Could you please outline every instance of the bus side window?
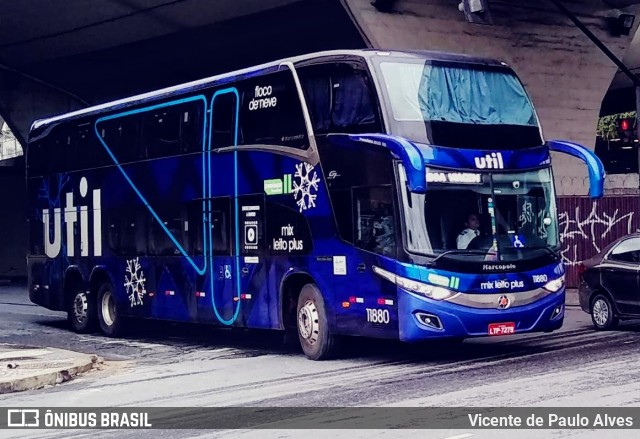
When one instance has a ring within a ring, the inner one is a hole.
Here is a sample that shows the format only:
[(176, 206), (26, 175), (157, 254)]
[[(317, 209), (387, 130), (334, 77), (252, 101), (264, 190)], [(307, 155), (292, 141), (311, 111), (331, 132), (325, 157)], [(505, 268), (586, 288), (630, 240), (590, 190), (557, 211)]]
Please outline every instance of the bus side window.
[(127, 256), (144, 256), (147, 252), (147, 209), (141, 206), (137, 206), (125, 209), (115, 209), (108, 211), (107, 218), (108, 235), (107, 239), (110, 250), (116, 255)]
[(353, 193), (354, 205), (353, 209), (354, 217), (354, 234), (356, 246), (369, 251), (386, 256), (395, 257), (396, 253), (395, 226), (393, 204), (393, 198), (391, 186), (377, 186), (379, 187), (354, 188)]
[(136, 161), (142, 158), (138, 137), (140, 116), (136, 115), (130, 115), (107, 120), (98, 123), (97, 126), (98, 133), (107, 147), (113, 154), (119, 163), (126, 163)]
[(238, 85), (241, 95), (238, 141), (238, 145), (257, 145), (261, 144), (285, 146), (300, 149), (306, 149), (309, 145), (306, 126), (303, 115), (302, 107), (291, 70), (286, 69), (277, 72), (271, 73), (240, 81)]
[(236, 113), (237, 99), (235, 93), (224, 93), (217, 96), (213, 102), (212, 115), (212, 128), (211, 133), (212, 149), (221, 148), (235, 145), (236, 123)]
[(164, 206), (157, 208), (156, 212), (162, 222), (162, 224), (154, 217), (150, 215), (150, 219), (151, 223), (149, 241), (149, 253), (153, 255), (166, 256), (181, 255), (180, 250), (172, 240), (168, 233), (170, 233), (186, 252), (189, 252), (187, 234), (188, 224), (186, 207), (177, 205), (175, 206)]
[(170, 106), (143, 113), (142, 140), (142, 145), (143, 156), (150, 158), (159, 158), (178, 154), (180, 151), (179, 143), (180, 139), (181, 111), (173, 106)]
[(214, 255), (226, 256), (231, 255), (231, 240), (230, 217), (230, 198), (225, 198), (213, 199), (211, 202), (211, 224), (212, 230), (213, 252)]
[(187, 222), (188, 247), (189, 247), (191, 256), (202, 256), (204, 253), (204, 243), (203, 226), (205, 219), (206, 212), (205, 214), (203, 204), (206, 201), (198, 200), (192, 202), (188, 205)]
[(203, 151), (203, 138), (204, 116), (204, 103), (199, 101), (193, 101), (178, 107), (181, 121), (180, 133), (181, 151), (185, 153), (199, 152)]
[(334, 63), (299, 67), (298, 71), (306, 101), (309, 109), (314, 129), (314, 134), (321, 135), (332, 132), (349, 133), (378, 132), (382, 131), (374, 90), (365, 67), (357, 68), (351, 64), (343, 64)]

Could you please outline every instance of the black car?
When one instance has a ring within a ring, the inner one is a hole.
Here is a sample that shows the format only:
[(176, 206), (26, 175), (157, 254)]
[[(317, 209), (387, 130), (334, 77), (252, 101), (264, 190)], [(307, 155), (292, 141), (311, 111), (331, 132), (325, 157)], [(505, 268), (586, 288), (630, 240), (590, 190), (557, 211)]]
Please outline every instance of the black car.
[(640, 318), (640, 233), (635, 233), (621, 238), (613, 242), (592, 258), (585, 261), (579, 266), (579, 300), (582, 309), (591, 315), (592, 321), (596, 329), (603, 330), (614, 328), (621, 319)]

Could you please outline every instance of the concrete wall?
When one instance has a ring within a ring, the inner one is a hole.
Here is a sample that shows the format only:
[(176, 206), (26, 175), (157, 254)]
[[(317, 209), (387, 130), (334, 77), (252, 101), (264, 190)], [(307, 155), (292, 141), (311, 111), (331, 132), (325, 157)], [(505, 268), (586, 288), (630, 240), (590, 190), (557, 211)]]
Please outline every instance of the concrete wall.
[[(568, 139), (594, 149), (596, 127), (602, 100), (617, 70), (616, 66), (564, 15), (548, 0), (489, 1), (495, 25), (489, 26), (469, 23), (457, 8), (458, 0), (397, 0), (392, 13), (379, 13), (371, 4), (371, 0), (344, 0), (358, 24), (374, 46), (383, 48), (440, 50), (501, 59), (513, 66), (525, 84), (536, 106), (546, 139)], [(564, 1), (565, 5), (621, 59), (632, 37), (614, 37), (607, 34), (605, 17), (613, 11), (601, 0)], [(586, 170), (581, 162), (562, 155), (553, 155), (557, 184), (560, 195), (581, 195), (587, 193)], [(608, 181), (607, 187), (638, 187), (638, 176)], [(635, 13), (640, 12), (640, 6), (625, 9)]]
[(22, 161), (18, 158), (6, 162), (0, 165), (0, 200), (2, 200), (2, 207), (0, 217), (0, 279), (26, 277), (27, 236), (26, 206), (24, 168), (21, 162), (10, 167), (12, 161)]

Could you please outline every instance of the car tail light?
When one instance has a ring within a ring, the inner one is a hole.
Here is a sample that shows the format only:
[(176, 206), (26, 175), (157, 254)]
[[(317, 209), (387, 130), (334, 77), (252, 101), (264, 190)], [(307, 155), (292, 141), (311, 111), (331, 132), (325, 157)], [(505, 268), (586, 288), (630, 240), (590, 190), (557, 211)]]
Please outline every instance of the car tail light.
[(584, 272), (585, 274), (586, 269), (585, 265), (583, 263), (579, 263), (577, 267), (577, 274), (580, 279), (582, 279)]

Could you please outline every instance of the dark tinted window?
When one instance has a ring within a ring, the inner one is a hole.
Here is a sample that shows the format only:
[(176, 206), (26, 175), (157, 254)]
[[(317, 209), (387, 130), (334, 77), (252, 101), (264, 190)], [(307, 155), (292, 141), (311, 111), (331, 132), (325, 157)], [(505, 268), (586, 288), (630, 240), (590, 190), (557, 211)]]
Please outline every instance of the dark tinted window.
[(119, 117), (102, 121), (97, 124), (98, 133), (106, 145), (119, 163), (126, 163), (138, 160), (144, 157), (144, 150), (141, 150), (139, 143), (140, 116), (137, 114)]
[(179, 206), (161, 206), (156, 208), (155, 211), (162, 223), (150, 214), (149, 253), (152, 255), (165, 256), (180, 255), (181, 253), (179, 249), (171, 239), (171, 235), (179, 243), (187, 253), (190, 253), (189, 245), (188, 232), (189, 225), (186, 206)]
[(141, 206), (124, 209), (116, 209), (107, 211), (107, 240), (109, 249), (116, 255), (129, 256), (144, 256), (147, 252), (147, 226), (149, 214), (146, 208)]
[(213, 250), (214, 255), (231, 255), (231, 247), (232, 239), (231, 235), (230, 216), (231, 203), (230, 198), (211, 199), (211, 223)]
[(202, 151), (203, 112), (204, 102), (197, 100), (163, 107), (141, 113), (142, 121), (142, 138), (141, 149), (143, 157), (152, 158), (157, 158), (175, 155), (182, 153)]
[(235, 93), (224, 93), (216, 96), (213, 102), (212, 113), (212, 122), (211, 139), (213, 148), (218, 148), (230, 146), (234, 146), (235, 142), (236, 126), (237, 98)]
[(310, 229), (306, 217), (298, 211), (279, 204), (268, 202), (266, 207), (267, 229), (266, 233), (267, 247), (271, 254), (308, 254), (313, 249), (313, 244)]
[(142, 113), (143, 124), (142, 129), (142, 142), (141, 147), (143, 156), (149, 158), (155, 158), (175, 155), (180, 152), (180, 136), (181, 112), (179, 108), (170, 106)]
[(315, 134), (325, 134), (331, 132), (355, 133), (368, 132), (380, 132), (379, 114), (375, 94), (370, 82), (366, 68), (349, 64), (333, 64), (308, 66), (297, 69), (311, 117)]
[(631, 263), (640, 263), (640, 238), (632, 238), (623, 241), (616, 246), (611, 252), (608, 259), (619, 261)]
[(291, 71), (285, 70), (242, 81), (237, 85), (241, 94), (239, 144), (244, 145), (263, 144), (288, 146), (293, 148), (306, 149), (308, 145), (307, 133), (299, 97)]
[(388, 186), (366, 188), (357, 188), (353, 190), (354, 233), (355, 243), (358, 247), (383, 255), (393, 257), (396, 253), (396, 229), (394, 217), (392, 187)]

